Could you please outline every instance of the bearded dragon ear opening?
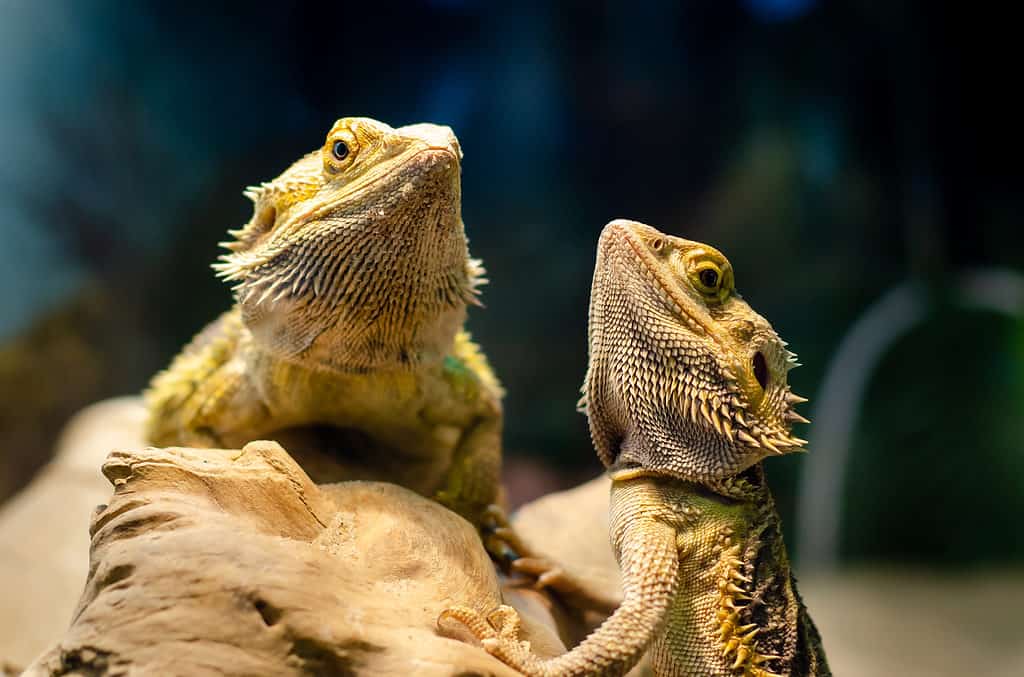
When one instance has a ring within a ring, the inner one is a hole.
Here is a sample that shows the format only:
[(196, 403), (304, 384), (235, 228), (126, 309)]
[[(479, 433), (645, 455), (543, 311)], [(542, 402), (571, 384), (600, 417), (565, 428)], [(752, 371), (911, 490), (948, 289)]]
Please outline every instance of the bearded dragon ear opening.
[(755, 378), (760, 386), (762, 390), (766, 390), (768, 385), (769, 372), (766, 360), (762, 352), (759, 351), (755, 353), (752, 362), (752, 367)]

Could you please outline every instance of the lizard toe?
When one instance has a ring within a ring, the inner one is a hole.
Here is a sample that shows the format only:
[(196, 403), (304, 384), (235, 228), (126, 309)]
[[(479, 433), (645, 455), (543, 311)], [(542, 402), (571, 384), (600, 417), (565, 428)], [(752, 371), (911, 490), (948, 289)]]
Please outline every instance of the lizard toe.
[(487, 621), (502, 639), (518, 640), (521, 624), (521, 620), (516, 610), (508, 605), (501, 605), (492, 611), (487, 617)]
[(498, 634), (492, 624), (482, 615), (474, 609), (463, 606), (455, 606), (444, 610), (439, 616), (437, 622), (438, 630), (446, 636), (459, 636), (458, 628), (465, 628), (478, 642), (483, 643), (488, 640), (498, 639)]

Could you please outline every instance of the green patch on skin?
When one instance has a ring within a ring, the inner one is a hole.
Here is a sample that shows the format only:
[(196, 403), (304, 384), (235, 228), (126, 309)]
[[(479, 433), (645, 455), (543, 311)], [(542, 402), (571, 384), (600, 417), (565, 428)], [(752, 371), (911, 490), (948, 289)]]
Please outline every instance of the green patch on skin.
[(444, 358), (444, 368), (446, 375), (464, 376), (469, 374), (470, 372), (465, 363), (455, 356), (449, 355)]
[(475, 398), (479, 395), (479, 380), (477, 376), (464, 361), (452, 355), (447, 355), (443, 361), (442, 373), (445, 380), (459, 396), (467, 400)]

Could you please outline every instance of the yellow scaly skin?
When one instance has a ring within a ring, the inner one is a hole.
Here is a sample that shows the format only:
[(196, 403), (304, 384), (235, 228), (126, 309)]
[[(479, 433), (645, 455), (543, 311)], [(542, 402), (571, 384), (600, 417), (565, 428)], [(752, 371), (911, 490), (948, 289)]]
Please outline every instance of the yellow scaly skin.
[[(796, 591), (771, 493), (765, 482), (761, 458), (799, 449), (805, 442), (790, 435), (791, 422), (804, 420), (791, 406), (804, 400), (790, 392), (785, 377), (796, 361), (766, 320), (754, 312), (735, 292), (731, 266), (722, 254), (708, 245), (668, 236), (646, 225), (623, 220), (610, 222), (600, 238), (590, 307), (590, 360), (583, 401), (595, 447), (612, 477), (610, 537), (623, 577), (623, 602), (604, 623), (571, 652), (545, 661), (518, 638), (517, 612), (504, 605), (486, 618), (464, 606), (445, 611), (440, 622), (459, 621), (496, 657), (527, 675), (623, 675), (648, 651), (656, 676), (697, 675), (767, 677), (774, 675), (830, 675), (820, 638)], [(587, 582), (576, 581), (577, 598), (583, 596)], [(591, 591), (596, 607), (604, 591)]]
[(167, 369), (156, 376), (146, 394), (149, 440), (156, 445), (239, 447), (256, 438), (280, 439), (318, 481), (376, 479), (396, 482), (438, 500), (478, 525), (495, 520), (501, 455), (502, 391), (484, 356), (463, 329), (467, 304), (475, 302), (484, 269), (469, 255), (461, 215), (461, 148), (449, 127), (424, 124), (395, 128), (368, 118), (344, 118), (333, 125), (321, 149), (305, 155), (275, 180), (245, 191), (254, 204), (253, 218), (224, 245), (229, 251), (214, 268), (234, 286), (236, 305), (201, 332)]

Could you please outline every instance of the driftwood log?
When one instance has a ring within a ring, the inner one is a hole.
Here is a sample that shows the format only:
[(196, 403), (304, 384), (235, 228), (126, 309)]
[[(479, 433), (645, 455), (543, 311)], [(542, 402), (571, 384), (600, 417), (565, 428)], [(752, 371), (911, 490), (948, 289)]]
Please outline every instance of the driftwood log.
[[(0, 507), (0, 665), (24, 667), (64, 633), (81, 594), (88, 570), (90, 516), (97, 505), (108, 501), (112, 487), (99, 470), (110, 449), (145, 448), (142, 432), (146, 413), (138, 398), (120, 398), (95, 404), (77, 414), (61, 433), (56, 456), (30, 484)], [(12, 667), (10, 673), (21, 673)]]
[[(407, 490), (386, 483), (348, 482), (317, 487), (276, 442), (253, 442), (240, 451), (174, 448), (111, 453), (102, 469), (116, 489), (109, 503), (96, 510), (89, 530), (92, 538), (88, 581), (67, 633), (28, 668), (28, 675), (98, 674), (239, 675), (337, 674), (512, 675), (512, 671), (479, 648), (441, 635), (435, 627), (439, 613), (451, 604), (468, 604), (486, 613), (503, 601), (498, 578), (473, 528), (459, 516)], [(552, 616), (539, 595), (512, 594), (524, 616), (524, 634), (538, 652), (550, 655), (564, 651)]]
[[(136, 398), (124, 398), (92, 406), (67, 427), (58, 457), (32, 485), (0, 509), (0, 675), (13, 675), (30, 662), (29, 674), (192, 674), (196, 675), (334, 673), (431, 675), (510, 674), (481, 650), (438, 636), (431, 617), (452, 598), (491, 600), (495, 594), (493, 573), (464, 523), (432, 503), (393, 486), (355, 483), (311, 490), (307, 481), (272, 444), (257, 454), (195, 450), (166, 450), (116, 454), (110, 473), (116, 491), (98, 470), (109, 449), (140, 449), (144, 411)], [(1024, 599), (1024, 581), (1018, 569), (982, 570), (970, 575), (891, 569), (801, 579), (802, 588), (826, 638), (836, 674), (978, 675), (1024, 675), (1024, 648), (1009, 600)], [(607, 480), (602, 478), (523, 506), (512, 519), (517, 531), (535, 548), (566, 565), (574, 576), (618, 587), (617, 571), (607, 539)], [(498, 578), (503, 598), (523, 615), (535, 647), (544, 654), (562, 650), (552, 631), (557, 626), (564, 645), (574, 644), (587, 628), (560, 617), (550, 599)], [(433, 566), (439, 540), (450, 545), (464, 538), (471, 543), (455, 557), (464, 568)], [(298, 497), (309, 496), (345, 528), (329, 534)], [(102, 501), (110, 504), (94, 516), (92, 563), (89, 567), (89, 513)], [(914, 626), (906, 625), (906, 608), (918, 609)], [(358, 554), (345, 560), (343, 543), (351, 543)], [(410, 553), (403, 570), (397, 552)], [(419, 608), (408, 603), (423, 594)], [(341, 560), (325, 562), (333, 551)]]

